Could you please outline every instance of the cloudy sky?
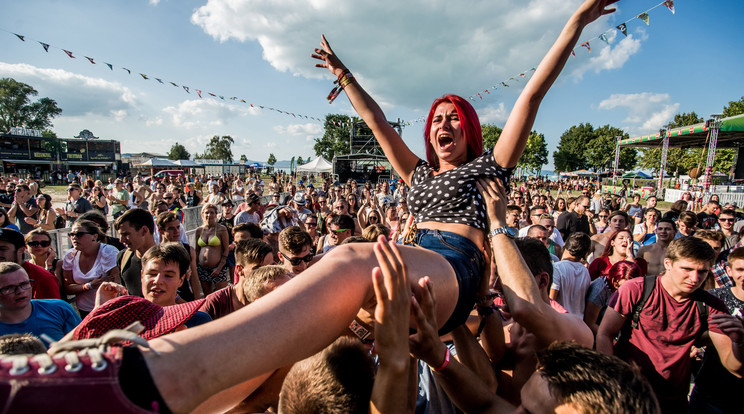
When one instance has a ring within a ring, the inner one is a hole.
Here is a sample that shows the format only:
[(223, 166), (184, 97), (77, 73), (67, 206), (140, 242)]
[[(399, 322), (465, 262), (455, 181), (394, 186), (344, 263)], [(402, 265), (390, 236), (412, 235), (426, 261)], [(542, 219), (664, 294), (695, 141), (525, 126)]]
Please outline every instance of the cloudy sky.
[[(423, 156), (421, 116), (425, 115), (432, 100), (446, 93), (472, 96), (482, 122), (503, 125), (526, 78), (518, 76), (537, 65), (580, 0), (389, 1), (347, 0), (77, 0), (73, 2), (45, 0), (0, 0), (3, 18), (0, 24), (0, 75), (30, 84), (42, 95), (56, 100), (64, 113), (54, 120), (54, 129), (60, 137), (72, 137), (87, 128), (100, 138), (121, 140), (123, 152), (166, 152), (178, 141), (192, 153), (201, 152), (212, 135), (231, 135), (235, 140), (233, 154), (264, 162), (272, 152), (281, 161), (295, 156), (314, 157), (313, 139), (323, 134), (322, 123), (309, 118), (324, 118), (327, 113), (354, 113), (344, 95), (329, 106), (325, 98), (332, 86), (329, 72), (315, 68), (310, 54), (324, 32), (338, 55), (383, 108), (389, 120), (413, 121), (402, 134), (413, 151)], [(622, 128), (633, 136), (655, 132), (680, 112), (696, 111), (701, 117), (720, 112), (726, 103), (744, 96), (744, 56), (741, 52), (743, 2), (736, 0), (705, 1), (675, 0), (676, 15), (661, 5), (649, 12), (650, 26), (633, 17), (657, 5), (658, 1), (620, 1), (617, 12), (588, 26), (579, 42), (590, 41), (591, 53), (580, 46), (541, 107), (534, 129), (546, 135), (552, 156), (561, 134), (573, 125), (584, 122), (597, 126), (608, 124)], [(629, 20), (627, 37), (612, 28)], [(52, 45), (46, 53), (38, 41)], [(71, 50), (75, 59), (69, 58), (61, 49)], [(605, 32), (609, 45), (597, 38)], [(23, 42), (13, 33), (26, 36)]]

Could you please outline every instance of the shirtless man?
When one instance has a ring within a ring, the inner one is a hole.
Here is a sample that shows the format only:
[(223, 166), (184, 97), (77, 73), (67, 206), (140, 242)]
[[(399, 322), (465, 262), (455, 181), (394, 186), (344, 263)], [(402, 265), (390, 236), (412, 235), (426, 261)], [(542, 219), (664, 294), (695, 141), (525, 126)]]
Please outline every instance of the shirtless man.
[(609, 221), (610, 230), (602, 233), (596, 234), (591, 237), (592, 242), (591, 249), (592, 254), (588, 260), (590, 263), (592, 259), (600, 256), (604, 250), (607, 242), (613, 233), (619, 230), (624, 229), (627, 227), (629, 220), (627, 213), (620, 210), (616, 210), (610, 214)]
[(664, 271), (664, 261), (669, 243), (673, 240), (677, 230), (674, 222), (667, 219), (662, 219), (658, 221), (656, 230), (657, 242), (640, 248), (637, 254), (637, 258), (642, 258), (648, 262), (648, 275), (657, 275)]
[(142, 203), (146, 201), (149, 196), (154, 192), (148, 185), (147, 186), (141, 176), (137, 175), (134, 179), (133, 185), (134, 191), (132, 195), (132, 199), (134, 203), (138, 208), (142, 207), (147, 209), (147, 206), (142, 206)]

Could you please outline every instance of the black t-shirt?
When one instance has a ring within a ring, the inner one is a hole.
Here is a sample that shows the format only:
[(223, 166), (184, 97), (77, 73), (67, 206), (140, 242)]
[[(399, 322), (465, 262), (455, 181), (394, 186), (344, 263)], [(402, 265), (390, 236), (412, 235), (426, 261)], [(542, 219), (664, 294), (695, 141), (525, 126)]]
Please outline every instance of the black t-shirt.
[(75, 217), (68, 216), (68, 224), (71, 228), (73, 222), (78, 218), (78, 214), (82, 214), (93, 209), (92, 204), (86, 199), (81, 197), (76, 200), (68, 200), (65, 207), (65, 211), (69, 212), (73, 212), (77, 213)]
[[(27, 217), (30, 217), (38, 220), (39, 212), (37, 211), (33, 216), (27, 216), (22, 209), (18, 207), (15, 215), (19, 229), (20, 229), (21, 233), (26, 234), (36, 228), (33, 225), (26, 223), (24, 219)], [(38, 208), (38, 205), (33, 197), (24, 203), (26, 209), (31, 209)]]
[(715, 214), (710, 214), (703, 212), (697, 213), (698, 224), (698, 228), (705, 229), (714, 229), (717, 222), (718, 218)]
[[(117, 256), (117, 261), (120, 271), (122, 283), (127, 289), (130, 295), (141, 297), (143, 297), (141, 281), (141, 260), (137, 257), (136, 252), (132, 252), (128, 249), (119, 252)], [(123, 256), (127, 251), (131, 252), (129, 260), (125, 263), (122, 263)]]
[(561, 234), (564, 240), (567, 240), (570, 234), (577, 232), (582, 232), (586, 234), (590, 234), (590, 226), (586, 215), (579, 216), (577, 213), (572, 211), (563, 215), (559, 216), (557, 227)]

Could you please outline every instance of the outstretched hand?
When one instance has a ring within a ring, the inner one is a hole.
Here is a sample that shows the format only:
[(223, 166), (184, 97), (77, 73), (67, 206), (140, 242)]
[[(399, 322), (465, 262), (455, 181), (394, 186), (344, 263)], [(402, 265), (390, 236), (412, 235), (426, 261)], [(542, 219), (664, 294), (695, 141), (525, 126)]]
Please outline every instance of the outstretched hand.
[(314, 66), (321, 68), (326, 68), (335, 76), (340, 76), (347, 69), (333, 51), (330, 46), (324, 35), (321, 35), (321, 48), (316, 48), (311, 56), (313, 58), (324, 61), (324, 63), (318, 63)]
[(377, 302), (374, 314), (375, 320), (375, 348), (382, 362), (403, 364), (407, 361), (409, 352), (408, 341), (408, 332), (411, 309), (411, 290), (408, 283), (407, 268), (394, 242), (388, 242), (384, 236), (380, 236), (374, 247), (374, 252), (378, 262), (379, 266), (374, 268), (372, 273), (374, 290)]
[(445, 345), (440, 339), (437, 328), (436, 311), (436, 301), (433, 287), (428, 276), (420, 279), (419, 280), (421, 303), (414, 298), (412, 303), (415, 323), (417, 332), (409, 337), (409, 341), (412, 355), (417, 358), (425, 362), (429, 365), (435, 367), (441, 366), (445, 359), (447, 350)]
[(614, 13), (617, 8), (607, 8), (611, 5), (619, 1), (620, 0), (586, 0), (579, 8), (576, 13), (579, 15), (584, 16), (586, 25), (594, 21), (603, 15)]

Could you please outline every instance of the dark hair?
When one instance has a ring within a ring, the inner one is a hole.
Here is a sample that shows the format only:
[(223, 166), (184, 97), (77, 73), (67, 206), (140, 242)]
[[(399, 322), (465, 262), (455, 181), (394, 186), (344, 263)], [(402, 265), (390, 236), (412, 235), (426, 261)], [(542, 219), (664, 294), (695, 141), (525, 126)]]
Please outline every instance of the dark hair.
[(308, 232), (304, 231), (298, 226), (291, 226), (284, 229), (279, 233), (278, 242), (280, 250), (293, 254), (297, 254), (301, 253), (304, 247), (312, 247), (312, 239)]
[(354, 243), (368, 243), (372, 242), (371, 240), (363, 236), (351, 236), (346, 238), (338, 245), (342, 245)]
[(165, 226), (169, 223), (175, 221), (180, 224), (179, 218), (177, 214), (171, 211), (166, 211), (158, 214), (156, 221), (158, 229), (165, 229)]
[(35, 336), (29, 333), (13, 333), (0, 336), (0, 355), (26, 355), (45, 354), (47, 349), (43, 342)]
[(94, 222), (98, 225), (102, 232), (106, 233), (109, 229), (109, 225), (105, 217), (100, 213), (94, 210), (90, 210), (78, 216), (78, 219), (83, 220), (89, 220)]
[(186, 250), (182, 244), (177, 242), (168, 242), (154, 245), (145, 252), (141, 259), (142, 269), (144, 269), (147, 263), (152, 260), (160, 260), (166, 263), (176, 263), (179, 267), (179, 276), (183, 276), (187, 273), (191, 263), (190, 253)]
[(426, 151), (427, 160), (430, 166), (436, 170), (439, 170), (439, 160), (430, 142), (430, 135), (433, 118), (437, 106), (444, 102), (452, 103), (455, 107), (462, 130), (462, 134), (466, 141), (468, 148), (466, 161), (471, 161), (483, 153), (483, 141), (481, 127), (478, 116), (472, 105), (461, 97), (451, 94), (447, 94), (435, 100), (432, 104), (426, 122), (424, 132), (424, 140)]
[(240, 223), (232, 228), (233, 237), (236, 233), (245, 231), (249, 232), (251, 238), (259, 239), (263, 238), (263, 232), (258, 224), (252, 223)]
[(686, 211), (688, 204), (688, 202), (684, 200), (676, 200), (670, 207), (670, 211), (672, 211), (678, 214), (679, 214), (683, 211)]
[(547, 231), (547, 228), (539, 224), (534, 224), (536, 225), (531, 225), (528, 229), (527, 233), (527, 237), (535, 238), (535, 231), (543, 231), (543, 232)]
[(526, 238), (516, 238), (515, 243), (529, 269), (534, 277), (540, 273), (545, 272), (549, 275), (550, 281), (548, 289), (552, 283), (553, 277), (553, 266), (550, 254), (546, 246), (540, 240), (524, 237)]
[(139, 208), (135, 208), (126, 211), (116, 220), (114, 225), (117, 230), (125, 223), (129, 223), (135, 230), (139, 231), (143, 226), (147, 228), (151, 234), (153, 234), (155, 225), (152, 214), (145, 210)]
[(338, 225), (340, 228), (351, 229), (353, 234), (355, 227), (355, 223), (351, 216), (341, 214), (334, 218), (331, 222), (331, 224)]
[(660, 409), (651, 386), (636, 366), (631, 365), (614, 356), (602, 354), (574, 343), (562, 342), (555, 342), (545, 349), (537, 353), (537, 369), (536, 374), (541, 376), (547, 383), (551, 394), (559, 405), (565, 404), (574, 407), (578, 412), (587, 413), (597, 412), (639, 414), (660, 413)]
[[(666, 257), (667, 258), (674, 262), (681, 259), (685, 259), (712, 264), (716, 257), (715, 252), (709, 244), (701, 238), (695, 237), (681, 237), (672, 241), (667, 248)], [(697, 231), (696, 234), (701, 231)]]
[(733, 249), (729, 254), (727, 258), (728, 262), (729, 267), (733, 261), (736, 260), (740, 260), (744, 259), (744, 247), (738, 247), (740, 248)]
[(270, 245), (262, 240), (257, 238), (252, 238), (237, 242), (234, 252), (237, 263), (244, 267), (248, 265), (260, 265), (268, 254), (273, 254), (273, 251)]
[(687, 227), (695, 227), (697, 224), (697, 218), (696, 214), (690, 211), (685, 210), (680, 213), (679, 212), (678, 222), (684, 223)]
[(734, 217), (736, 217), (736, 213), (735, 210), (731, 209), (725, 209), (720, 212), (719, 216), (720, 218), (720, 215), (728, 215)]
[(332, 414), (357, 414), (368, 413), (374, 378), (374, 366), (368, 352), (357, 339), (343, 336), (315, 355), (294, 364), (284, 380), (279, 397), (279, 413), (306, 414), (325, 413)]
[(91, 220), (87, 220), (79, 218), (73, 223), (72, 227), (78, 226), (82, 228), (88, 232), (88, 233), (97, 235), (97, 242), (104, 243), (105, 238), (105, 234), (97, 223)]
[(50, 195), (48, 194), (39, 194), (36, 198), (40, 197), (44, 199), (45, 201), (43, 210), (49, 210), (53, 207), (52, 203), (52, 199)]
[(591, 240), (590, 236), (585, 233), (581, 232), (575, 232), (570, 234), (564, 245), (564, 250), (569, 252), (573, 257), (578, 258), (585, 258), (588, 253), (589, 253), (591, 245)]
[(656, 224), (656, 225), (658, 229), (658, 225), (662, 223), (666, 223), (670, 224), (675, 231), (677, 230), (677, 226), (675, 222), (672, 220), (668, 218), (665, 219), (661, 218), (663, 219), (659, 219)]

